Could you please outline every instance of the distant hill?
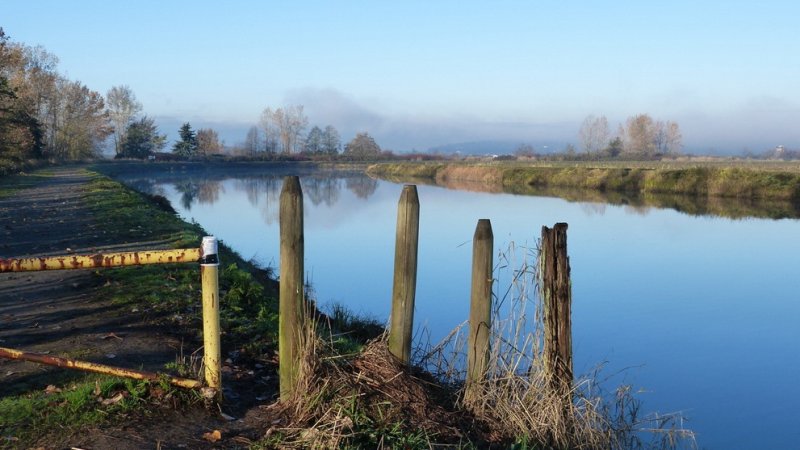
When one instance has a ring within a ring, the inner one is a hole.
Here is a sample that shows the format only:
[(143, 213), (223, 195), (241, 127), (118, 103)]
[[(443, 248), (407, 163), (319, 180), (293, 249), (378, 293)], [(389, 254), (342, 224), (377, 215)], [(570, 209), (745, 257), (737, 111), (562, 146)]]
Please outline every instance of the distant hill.
[(487, 141), (475, 141), (450, 144), (428, 148), (428, 153), (441, 154), (479, 155), (496, 154), (512, 154), (523, 144), (532, 145), (536, 152), (542, 154), (552, 153), (562, 151), (568, 143), (555, 141), (548, 141), (528, 142), (497, 140), (489, 140)]

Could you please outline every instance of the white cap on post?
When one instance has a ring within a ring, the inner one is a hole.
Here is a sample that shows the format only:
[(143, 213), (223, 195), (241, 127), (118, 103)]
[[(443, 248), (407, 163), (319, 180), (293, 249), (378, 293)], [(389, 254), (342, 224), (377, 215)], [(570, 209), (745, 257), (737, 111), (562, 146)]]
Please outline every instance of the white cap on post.
[(202, 265), (219, 265), (218, 252), (218, 243), (216, 237), (212, 236), (206, 236), (202, 238), (201, 251), (201, 259), (200, 261)]

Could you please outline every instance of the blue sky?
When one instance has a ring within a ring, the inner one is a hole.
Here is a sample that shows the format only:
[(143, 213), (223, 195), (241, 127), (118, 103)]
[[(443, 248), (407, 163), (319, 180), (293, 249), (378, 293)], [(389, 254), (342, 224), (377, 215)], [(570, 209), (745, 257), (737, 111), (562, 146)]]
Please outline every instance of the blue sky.
[(606, 115), (613, 125), (638, 112), (680, 123), (687, 150), (740, 152), (744, 149), (759, 151), (781, 144), (800, 149), (800, 3), (793, 1), (678, 1), (666, 2), (512, 1), (488, 2), (454, 1), (317, 1), (274, 2), (150, 1), (128, 2), (3, 0), (0, 24), (14, 41), (43, 46), (60, 58), (59, 70), (104, 94), (113, 85), (129, 84), (148, 113), (169, 128), (184, 121), (219, 127), (230, 144), (237, 143), (266, 106), (303, 103), (312, 123), (336, 125), (346, 139), (357, 131), (370, 131), (382, 145), (403, 151), (472, 140), (550, 141), (575, 142), (578, 125), (588, 114)]

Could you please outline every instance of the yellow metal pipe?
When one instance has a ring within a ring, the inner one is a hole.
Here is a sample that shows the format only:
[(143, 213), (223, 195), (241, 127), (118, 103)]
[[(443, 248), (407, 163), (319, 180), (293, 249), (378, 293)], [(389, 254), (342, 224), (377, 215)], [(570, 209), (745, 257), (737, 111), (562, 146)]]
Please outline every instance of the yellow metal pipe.
[(144, 250), (146, 251), (85, 255), (77, 255), (12, 259), (0, 259), (0, 272), (14, 272), (74, 269), (102, 268), (141, 265), (189, 262), (198, 262), (201, 257), (201, 249), (196, 248), (188, 249), (160, 250)]
[(219, 264), (217, 254), (217, 242), (215, 237), (204, 237), (202, 245), (201, 278), (203, 313), (204, 361), (206, 385), (217, 390), (218, 399), (221, 399), (221, 357), (219, 283), (218, 274)]
[(141, 371), (76, 360), (29, 352), (24, 352), (12, 349), (0, 347), (0, 357), (12, 359), (29, 361), (69, 369), (85, 371), (142, 380), (158, 381), (163, 378), (169, 381), (173, 385), (185, 388), (199, 388), (202, 386), (201, 381), (176, 377), (166, 376), (151, 372)]

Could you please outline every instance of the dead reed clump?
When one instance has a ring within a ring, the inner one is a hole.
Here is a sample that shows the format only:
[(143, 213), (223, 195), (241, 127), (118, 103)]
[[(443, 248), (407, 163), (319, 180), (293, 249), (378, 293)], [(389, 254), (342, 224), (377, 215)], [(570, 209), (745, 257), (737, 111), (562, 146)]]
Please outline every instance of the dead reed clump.
[(280, 448), (429, 448), (440, 445), (455, 445), (472, 440), (465, 433), (464, 414), (455, 409), (455, 396), (429, 376), (417, 370), (403, 366), (389, 353), (385, 336), (371, 342), (356, 356), (337, 355), (330, 344), (316, 337), (308, 341), (302, 365), (297, 394), (291, 401), (271, 405), (273, 421), (281, 423), (267, 431), (267, 436), (278, 440)]
[[(696, 448), (693, 432), (683, 428), (681, 414), (645, 415), (640, 410), (641, 404), (629, 386), (621, 386), (611, 393), (605, 392), (599, 382), (599, 370), (574, 381), (568, 393), (556, 390), (544, 366), (543, 352), (543, 307), (539, 290), (538, 250), (512, 245), (501, 255), (498, 273), (510, 274), (511, 278), (506, 291), (495, 296), (489, 367), (484, 380), (478, 387), (478, 393), (465, 402), (462, 388), (458, 406), (472, 415), (475, 424), (481, 424), (497, 441), (523, 448), (586, 449), (667, 449)], [(459, 327), (438, 344), (418, 354), (417, 362), (446, 385), (457, 385), (464, 380), (465, 354), (467, 333)]]

